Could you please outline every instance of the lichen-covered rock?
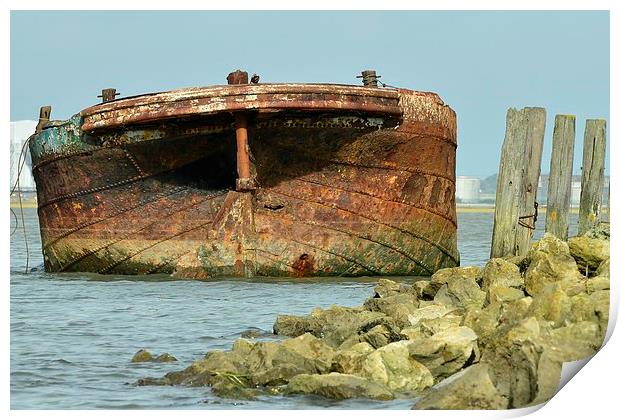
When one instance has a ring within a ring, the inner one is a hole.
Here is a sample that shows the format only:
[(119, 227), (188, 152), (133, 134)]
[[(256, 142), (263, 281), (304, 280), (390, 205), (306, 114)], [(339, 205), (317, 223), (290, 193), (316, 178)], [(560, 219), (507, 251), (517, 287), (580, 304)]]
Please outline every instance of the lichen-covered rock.
[(452, 315), (448, 314), (440, 318), (430, 319), (425, 320), (421, 321), (419, 325), (421, 330), (426, 336), (430, 336), (438, 333), (445, 330), (456, 327), (460, 326), (463, 320), (463, 316), (459, 315)]
[(510, 287), (500, 284), (491, 284), (488, 289), (487, 300), (490, 304), (496, 303), (511, 302), (525, 297), (523, 290), (512, 287)]
[(362, 363), (366, 356), (375, 350), (369, 343), (363, 342), (354, 345), (348, 349), (337, 351), (333, 358), (331, 370), (335, 372), (350, 374), (360, 374)]
[(363, 340), (359, 337), (378, 325), (384, 325), (386, 329), (396, 334), (400, 330), (392, 318), (381, 312), (375, 312), (360, 308), (349, 308), (335, 305), (327, 309), (317, 308), (305, 317), (286, 315), (279, 315), (274, 326), (274, 333), (280, 335), (298, 336), (306, 333), (310, 333), (317, 337), (324, 339), (332, 347), (337, 348), (347, 341), (345, 348)]
[(379, 400), (389, 400), (394, 398), (393, 393), (384, 385), (353, 375), (337, 373), (331, 373), (326, 375), (310, 374), (303, 374), (293, 377), (289, 382), (285, 389), (285, 393), (290, 394), (312, 394), (321, 395), (328, 398), (339, 400), (353, 398), (365, 398)]
[(560, 283), (553, 283), (545, 286), (533, 299), (526, 316), (533, 316), (540, 320), (545, 320), (552, 321), (556, 328), (564, 325), (570, 316), (571, 310), (571, 301), (569, 297), (563, 290)]
[(245, 378), (227, 374), (214, 374), (210, 380), (210, 385), (213, 393), (217, 396), (221, 398), (241, 400), (252, 400), (256, 398), (257, 393), (256, 389), (250, 387), (249, 384)]
[(413, 313), (408, 316), (408, 321), (411, 327), (415, 327), (419, 325), (422, 321), (430, 320), (440, 318), (448, 314), (453, 313), (457, 310), (453, 307), (448, 306), (438, 303), (434, 303), (427, 306), (421, 307)]
[(546, 326), (545, 321), (539, 321), (533, 317), (529, 317), (508, 329), (500, 327), (494, 341), (483, 351), (481, 362), (488, 364), (493, 382), (500, 393), (510, 401), (509, 409), (538, 404), (549, 400), (556, 392), (560, 379), (562, 362), (578, 360), (593, 354), (602, 342), (597, 322), (585, 321), (554, 329)]
[(256, 343), (243, 338), (239, 338), (233, 343), (231, 351), (243, 357), (247, 356), (250, 352), (255, 344)]
[(445, 384), (441, 384), (417, 402), (413, 408), (416, 409), (437, 409), (441, 410), (490, 409), (504, 409), (508, 408), (508, 399), (501, 395), (495, 387), (489, 375), (488, 365), (482, 364), (476, 364), (464, 370), (464, 371), (455, 378), (447, 379)]
[(367, 299), (364, 303), (364, 308), (370, 311), (379, 312), (391, 317), (399, 328), (402, 328), (408, 325), (408, 316), (416, 310), (417, 310), (419, 305), (417, 297), (413, 294), (407, 293), (401, 293), (382, 298), (373, 298)]
[(610, 241), (608, 240), (592, 238), (587, 236), (569, 237), (568, 244), (570, 253), (574, 258), (581, 273), (587, 276), (593, 276), (596, 272), (598, 268), (602, 263), (610, 258)]
[(360, 342), (365, 342), (370, 344), (374, 349), (379, 348), (384, 346), (392, 342), (398, 341), (402, 338), (400, 334), (396, 333), (394, 330), (390, 329), (384, 325), (377, 325), (364, 334), (360, 335)]
[(388, 345), (378, 349), (367, 355), (362, 364), (360, 375), (370, 380), (387, 386), (390, 390), (404, 392), (419, 392), (433, 385), (433, 377), (431, 373), (425, 366), (414, 359), (410, 355), (406, 341), (400, 341)]
[(156, 362), (165, 363), (177, 361), (177, 359), (172, 355), (171, 354), (166, 352), (167, 353), (161, 353), (163, 354), (157, 356), (154, 360)]
[(396, 282), (392, 280), (381, 278), (383, 279), (378, 279), (377, 284), (374, 289), (374, 298), (385, 298), (401, 294), (410, 294), (415, 296), (415, 292), (411, 286), (403, 283)]
[(434, 297), (434, 293), (432, 291), (429, 280), (420, 280), (413, 283), (412, 287), (418, 299), (431, 299)]
[(609, 319), (610, 290), (599, 290), (590, 294), (586, 293), (582, 293), (571, 297), (570, 322), (590, 321), (596, 323), (599, 327), (599, 332), (603, 338), (605, 336)]
[(500, 327), (494, 336), (495, 340), (488, 343), (482, 354), (481, 363), (488, 363), (489, 371), (492, 380), (499, 393), (510, 400), (509, 408), (517, 408), (544, 402), (551, 398), (555, 392), (559, 383), (562, 363), (554, 353), (552, 347), (546, 344), (541, 334), (544, 329), (535, 317), (530, 317), (508, 328)]
[(485, 291), (489, 290), (489, 287), (493, 285), (508, 287), (520, 288), (524, 287), (524, 281), (522, 277), (518, 265), (501, 258), (493, 258), (487, 262), (480, 274), (481, 282), (481, 289)]
[(189, 368), (188, 374), (199, 375), (205, 372), (214, 373), (226, 373), (238, 375), (244, 375), (247, 373), (247, 369), (244, 357), (239, 353), (232, 351), (227, 351), (215, 350), (207, 353), (204, 358), (193, 363)]
[(514, 301), (502, 303), (500, 307), (501, 307), (499, 319), (499, 324), (513, 325), (525, 318), (533, 301), (533, 297), (527, 296), (525, 297)]
[(473, 309), (479, 309), (484, 305), (486, 298), (486, 293), (480, 289), (476, 281), (471, 278), (451, 278), (435, 293), (434, 302), (448, 306), (452, 306), (462, 308), (466, 310)]
[(464, 367), (477, 361), (479, 357), (479, 352), (477, 344), (477, 336), (471, 328), (465, 327), (454, 327), (440, 332), (428, 338), (406, 342), (409, 353), (413, 357), (428, 368), (436, 379), (442, 379), (449, 376)]
[[(221, 376), (246, 378), (248, 373), (244, 358), (240, 355), (233, 351), (222, 351), (218, 350), (209, 352), (205, 357), (196, 361), (186, 368), (180, 371), (175, 371), (167, 373), (163, 378), (145, 378), (138, 381), (136, 385), (174, 385), (197, 386), (209, 386), (213, 384), (214, 378)], [(218, 382), (223, 386), (223, 382)]]
[(312, 311), (308, 318), (308, 323), (309, 331), (316, 336), (324, 339), (326, 343), (337, 349), (344, 341), (353, 336), (359, 336), (364, 334), (377, 325), (383, 325), (390, 331), (398, 331), (399, 329), (392, 318), (380, 312), (374, 312), (361, 309), (348, 308), (336, 306), (333, 306), (326, 310), (318, 308)]
[(609, 276), (600, 275), (589, 279), (585, 282), (585, 291), (588, 293), (592, 293), (596, 291), (605, 290), (610, 290), (610, 280)]
[(565, 362), (580, 360), (584, 358), (592, 356), (602, 346), (603, 338), (600, 333), (600, 329), (597, 323), (590, 321), (581, 321), (567, 326), (551, 330), (543, 336), (544, 343), (550, 347), (553, 351), (556, 359)]
[(542, 239), (533, 245), (527, 255), (530, 263), (525, 274), (525, 285), (527, 293), (531, 296), (534, 296), (542, 291), (546, 285), (560, 281), (569, 282), (573, 280), (578, 281), (582, 278), (575, 261), (571, 255), (567, 244), (549, 233), (545, 233)]
[(289, 339), (281, 341), (281, 347), (286, 350), (300, 354), (305, 358), (314, 361), (312, 365), (317, 371), (317, 373), (321, 373), (328, 372), (331, 365), (331, 361), (336, 352), (322, 340), (319, 339), (311, 334), (307, 333), (294, 339)]
[(509, 256), (503, 257), (501, 258), (508, 262), (516, 265), (519, 269), (521, 273), (524, 273), (526, 269), (527, 269), (530, 262), (527, 257), (528, 256), (522, 255), (518, 255), (520, 256)]
[(483, 344), (489, 336), (496, 332), (496, 331), (502, 311), (502, 304), (498, 302), (495, 302), (481, 309), (472, 309), (467, 311), (463, 319), (462, 325), (471, 328), (478, 337), (479, 343)]
[(481, 272), (480, 267), (470, 266), (464, 267), (445, 268), (437, 271), (432, 275), (430, 282), (427, 288), (427, 290), (433, 297), (438, 290), (444, 285), (450, 283), (456, 283), (464, 281), (469, 285), (472, 281), (476, 282)]
[(157, 362), (162, 363), (178, 361), (175, 357), (168, 353), (163, 353), (157, 356), (152, 355), (149, 351), (142, 349), (135, 353), (131, 360), (132, 363), (151, 362)]
[(457, 267), (455, 268), (447, 268), (437, 271), (431, 278), (428, 288), (431, 290), (434, 297), (434, 302), (446, 306), (458, 307), (467, 309), (474, 308), (481, 308), (486, 298), (486, 293), (481, 290), (477, 282), (481, 272), (480, 267)]
[(307, 322), (306, 317), (291, 315), (278, 315), (274, 324), (273, 329), (274, 334), (295, 337), (299, 336), (307, 332)]
[(513, 323), (504, 324), (499, 326), (489, 339), (487, 343), (487, 349), (500, 348), (508, 348), (516, 343), (518, 344), (527, 341), (532, 341), (540, 335), (541, 327), (541, 323), (533, 316), (531, 316), (526, 318), (520, 319)]
[(155, 359), (154, 358), (151, 353), (146, 350), (142, 349), (137, 352), (134, 355), (131, 360), (132, 363), (149, 362), (153, 361)]
[(609, 278), (610, 276), (610, 260), (608, 257), (608, 259), (602, 262), (599, 266), (595, 274), (595, 276), (604, 276)]
[(307, 333), (298, 337), (277, 342), (257, 342), (246, 356), (244, 361), (250, 376), (250, 382), (254, 385), (270, 386), (285, 384), (291, 377), (303, 373), (326, 373), (330, 371), (333, 357), (336, 352), (323, 341), (308, 333)]
[(427, 332), (422, 330), (420, 325), (419, 325), (415, 327), (404, 328), (406, 329), (401, 330), (401, 334), (405, 340), (412, 340), (429, 337), (431, 334)]

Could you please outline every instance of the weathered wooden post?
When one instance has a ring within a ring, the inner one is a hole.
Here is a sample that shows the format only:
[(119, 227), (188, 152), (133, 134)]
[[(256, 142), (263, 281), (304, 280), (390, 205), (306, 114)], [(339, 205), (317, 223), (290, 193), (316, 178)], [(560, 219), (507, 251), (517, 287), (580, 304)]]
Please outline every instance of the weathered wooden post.
[(503, 144), (497, 183), (496, 201), (491, 253), (491, 257), (502, 257), (508, 255), (524, 255), (527, 251), (537, 215), (536, 195), (540, 173), (540, 169), (546, 117), (546, 112), (544, 108), (533, 108), (527, 107), (521, 110), (510, 108), (507, 113), (505, 139)]
[(553, 141), (547, 200), (546, 218), (545, 231), (551, 233), (560, 239), (566, 241), (568, 237), (569, 218), (573, 162), (575, 133), (575, 116), (571, 115), (556, 115), (554, 124)]
[(584, 141), (580, 201), (578, 234), (583, 234), (600, 220), (600, 214), (603, 188), (604, 178), (604, 166), (606, 142), (606, 121), (602, 119), (597, 119), (593, 120), (586, 120), (586, 125), (584, 135)]

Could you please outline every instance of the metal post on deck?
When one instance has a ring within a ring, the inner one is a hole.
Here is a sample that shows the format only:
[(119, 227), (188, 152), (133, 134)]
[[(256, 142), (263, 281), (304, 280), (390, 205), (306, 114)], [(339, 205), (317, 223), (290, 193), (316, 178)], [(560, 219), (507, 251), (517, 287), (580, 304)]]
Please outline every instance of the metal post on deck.
[(102, 98), (102, 103), (110, 102), (111, 101), (115, 100), (116, 96), (120, 95), (120, 93), (117, 93), (115, 88), (105, 88), (107, 89), (102, 89), (102, 94), (97, 96), (98, 98)]
[[(251, 175), (249, 146), (248, 141), (247, 118), (244, 112), (235, 112), (235, 121), (236, 143), (237, 151), (236, 155), (238, 178), (236, 181), (236, 191), (250, 191), (255, 189), (255, 182)], [(238, 84), (249, 84), (248, 73), (240, 70), (236, 70), (228, 75), (227, 80), (229, 85)]]
[(35, 129), (35, 133), (37, 133), (41, 132), (44, 127), (49, 121), (51, 113), (52, 107), (50, 106), (41, 106), (40, 111), (38, 123)]
[(246, 191), (255, 189), (253, 181), (251, 177), (249, 152), (247, 128), (247, 120), (245, 114), (236, 112), (235, 117), (236, 143), (237, 145), (237, 166), (238, 178), (236, 182), (236, 189), (239, 191)]
[(375, 70), (366, 70), (362, 71), (361, 75), (355, 76), (358, 78), (362, 78), (363, 85), (366, 87), (372, 87), (377, 88), (378, 86), (378, 81), (377, 79), (381, 77), (377, 75)]

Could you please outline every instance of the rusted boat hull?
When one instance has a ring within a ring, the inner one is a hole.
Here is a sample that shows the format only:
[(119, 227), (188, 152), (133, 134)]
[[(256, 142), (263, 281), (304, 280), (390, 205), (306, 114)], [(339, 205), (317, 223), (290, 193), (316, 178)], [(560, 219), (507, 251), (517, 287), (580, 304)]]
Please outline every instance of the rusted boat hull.
[[(279, 85), (289, 96), (272, 87), (225, 87), (219, 92), (187, 92), (166, 98), (136, 97), (104, 104), (86, 110), (67, 121), (47, 123), (31, 144), (38, 198), (45, 270), (133, 274), (169, 273), (178, 278), (284, 276), (430, 275), (438, 269), (459, 264), (456, 242), (455, 186), (456, 116), (435, 94), (401, 90), (385, 90), (367, 103), (355, 99), (378, 89), (351, 88), (351, 97), (330, 86), (310, 95), (297, 85)], [(242, 112), (247, 119), (252, 183), (251, 189), (239, 188), (234, 112)], [(232, 100), (226, 95), (239, 93)]]

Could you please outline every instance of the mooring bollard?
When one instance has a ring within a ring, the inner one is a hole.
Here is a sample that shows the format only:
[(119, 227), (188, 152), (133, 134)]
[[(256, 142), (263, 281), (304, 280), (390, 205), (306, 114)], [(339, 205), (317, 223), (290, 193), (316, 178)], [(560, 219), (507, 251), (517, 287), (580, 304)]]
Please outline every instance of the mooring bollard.
[(510, 255), (523, 255), (527, 252), (537, 216), (536, 195), (540, 171), (546, 116), (545, 108), (533, 108), (527, 107), (521, 110), (511, 108), (507, 111), (505, 140), (503, 144), (497, 183), (495, 211), (491, 253), (492, 258)]
[(548, 189), (545, 231), (551, 233), (560, 239), (566, 241), (568, 237), (569, 218), (573, 164), (574, 147), (575, 137), (575, 116), (571, 115), (555, 115), (552, 150)]
[(582, 235), (597, 223), (600, 219), (601, 204), (602, 198), (604, 178), (604, 165), (606, 142), (606, 121), (602, 119), (595, 119), (593, 120), (586, 120), (586, 125), (584, 135), (584, 141), (580, 201), (578, 234)]

